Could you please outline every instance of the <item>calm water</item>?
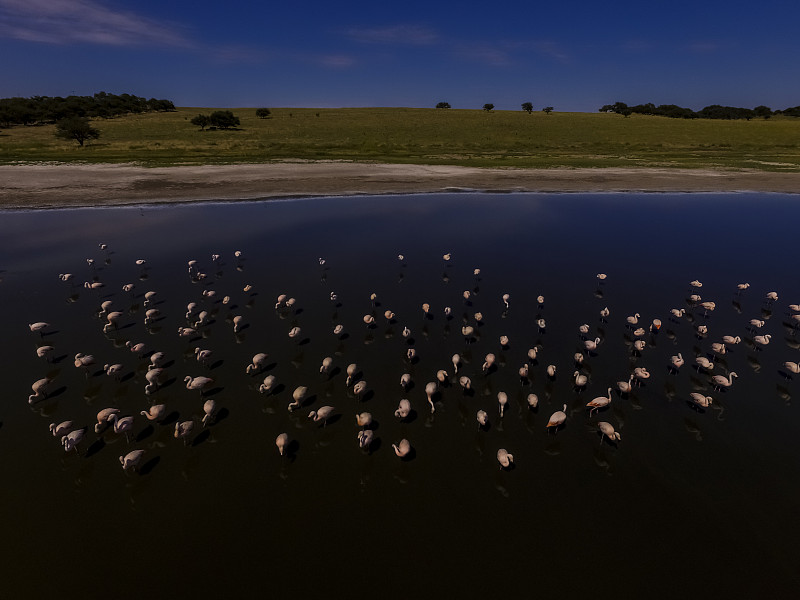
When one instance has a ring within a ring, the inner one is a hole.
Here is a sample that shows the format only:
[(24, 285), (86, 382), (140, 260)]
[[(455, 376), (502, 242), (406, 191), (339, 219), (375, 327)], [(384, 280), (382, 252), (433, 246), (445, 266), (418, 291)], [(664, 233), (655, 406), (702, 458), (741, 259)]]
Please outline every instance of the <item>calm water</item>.
[[(792, 597), (800, 589), (797, 504), (800, 493), (800, 415), (793, 399), (800, 377), (786, 378), (783, 362), (800, 360), (800, 338), (789, 326), (788, 304), (800, 302), (800, 284), (788, 251), (800, 222), (798, 197), (771, 195), (454, 195), (318, 199), (284, 202), (8, 213), (0, 214), (0, 320), (3, 387), (0, 417), (4, 574), (0, 597), (129, 598), (290, 594), (296, 598), (520, 596), (545, 593), (549, 597)], [(693, 368), (695, 355), (710, 356), (723, 335), (741, 336), (710, 374), (738, 373), (729, 391), (713, 390), (709, 374)], [(149, 399), (144, 393), (147, 360), (125, 349), (127, 340), (167, 353), (165, 385)], [(97, 411), (109, 406), (136, 417), (134, 438), (92, 431)], [(221, 407), (212, 426), (200, 429), (203, 399), (183, 386), (185, 375), (213, 377), (209, 396)], [(89, 428), (79, 455), (65, 453), (47, 426), (69, 419)], [(580, 368), (590, 379), (584, 391), (573, 388), (574, 354), (583, 348), (578, 328), (584, 322), (602, 343)], [(212, 314), (199, 339), (187, 341), (176, 334), (191, 300)], [(664, 324), (637, 355), (625, 317), (638, 312), (645, 327), (656, 317)], [(367, 410), (375, 419), (371, 453), (358, 449), (355, 413)], [(104, 335), (97, 312), (104, 299), (124, 313), (118, 330)], [(360, 403), (345, 384), (345, 367), (354, 361), (368, 386)], [(449, 372), (432, 415), (423, 389), (441, 368)], [(615, 391), (636, 367), (647, 367), (652, 377), (627, 396)], [(124, 473), (117, 458), (133, 449), (146, 449), (142, 473)], [(167, 424), (151, 426), (138, 413), (154, 402), (168, 405)], [(30, 384), (45, 376), (53, 378), (48, 399), (29, 407)], [(463, 395), (449, 358), (458, 351), (475, 393)], [(198, 421), (189, 446), (171, 437), (176, 419)], [(145, 328), (143, 293), (154, 289), (161, 319)], [(697, 293), (717, 306), (709, 315), (687, 301), (694, 278), (704, 283)], [(307, 417), (309, 410), (332, 404), (337, 416), (324, 428)], [(757, 350), (748, 323), (761, 318), (772, 343)], [(247, 376), (245, 366), (258, 351), (270, 354), (266, 372)], [(517, 374), (535, 344), (541, 349), (527, 386)], [(585, 404), (615, 387), (610, 407), (590, 416)], [(547, 418), (566, 403), (568, 419), (557, 433), (546, 431)], [(614, 445), (600, 439), (597, 422), (610, 421), (623, 439)], [(404, 437), (412, 442), (414, 459), (401, 462), (390, 447)], [(479, 310), (485, 317), (468, 345), (460, 329)], [(98, 358), (88, 376), (71, 364), (78, 351)], [(687, 402), (693, 390), (713, 397), (712, 407), (698, 411)], [(291, 457), (280, 458), (274, 438), (283, 431), (293, 440)], [(502, 447), (515, 454), (516, 468), (501, 471), (495, 453)], [(392, 415), (403, 396), (416, 411), (405, 424)], [(287, 411), (293, 389), (309, 387), (302, 410)], [(268, 373), (280, 384), (273, 395), (258, 394), (258, 386)], [(195, 361), (195, 346), (214, 351), (210, 370)], [(121, 382), (101, 373), (103, 363), (123, 363)], [(298, 299), (294, 311), (273, 308), (281, 292)], [(680, 352), (687, 362), (677, 374), (668, 372), (669, 357)], [(186, 272), (192, 258), (209, 277), (193, 282)], [(37, 358), (35, 348), (53, 344), (56, 363)], [(43, 340), (26, 327), (35, 320), (51, 323)], [(485, 376), (480, 367), (489, 351), (497, 355), (496, 369)], [(489, 412), (490, 427), (482, 432), (474, 419), (478, 408)], [(335, 369), (328, 377), (318, 371), (324, 357), (333, 356)], [(509, 394), (504, 418), (498, 415), (497, 392)], [(416, 385), (404, 394), (398, 380), (407, 371)], [(525, 397), (532, 392), (540, 397), (538, 411), (529, 410)], [(106, 285), (96, 292), (81, 287), (94, 277)], [(671, 321), (670, 308), (687, 308), (687, 317)], [(245, 327), (235, 335), (232, 316), (243, 315)], [(377, 316), (374, 329), (363, 325), (364, 314)], [(57, 277), (74, 272), (75, 288)], [(382, 318), (386, 309), (396, 312), (396, 324)], [(598, 317), (605, 305), (612, 311), (605, 324)], [(764, 301), (769, 290), (780, 294), (777, 303)], [(120, 289), (128, 282), (136, 285), (133, 297)], [(215, 301), (203, 299), (202, 290), (217, 291)], [(297, 340), (287, 335), (294, 325), (303, 329)], [(409, 346), (418, 351), (415, 363), (405, 357)], [(340, 322), (348, 335), (331, 333)]]

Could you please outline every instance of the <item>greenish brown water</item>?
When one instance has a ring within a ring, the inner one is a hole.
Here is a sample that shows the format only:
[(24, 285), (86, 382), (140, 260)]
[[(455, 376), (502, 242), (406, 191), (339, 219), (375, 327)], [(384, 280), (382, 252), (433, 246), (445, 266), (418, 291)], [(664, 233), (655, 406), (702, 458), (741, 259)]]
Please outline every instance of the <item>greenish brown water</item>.
[[(172, 597), (271, 594), (327, 598), (533, 595), (612, 597), (629, 596), (790, 597), (798, 589), (795, 504), (800, 490), (799, 413), (792, 399), (800, 376), (788, 379), (782, 362), (800, 359), (787, 305), (800, 301), (800, 285), (788, 259), (800, 214), (795, 197), (776, 195), (457, 195), (339, 198), (280, 202), (7, 213), (0, 215), (0, 288), (3, 378), (0, 444), (6, 573), (0, 597)], [(724, 335), (741, 336), (710, 374), (739, 373), (728, 391), (713, 390), (709, 375), (692, 367)], [(143, 394), (147, 361), (124, 348), (125, 340), (167, 353), (165, 384), (154, 396)], [(636, 368), (647, 367), (652, 378), (590, 417), (585, 405)], [(97, 411), (108, 406), (135, 417), (134, 438), (91, 431)], [(583, 346), (577, 328), (584, 322), (602, 343), (580, 368), (591, 379), (583, 392), (573, 389), (574, 356)], [(220, 408), (215, 423), (202, 430), (202, 399), (182, 385), (186, 375), (214, 378), (209, 394)], [(65, 452), (47, 426), (67, 419), (89, 427), (79, 455)], [(176, 334), (190, 301), (212, 314), (199, 339), (187, 341)], [(664, 323), (637, 356), (625, 317), (638, 312), (646, 328), (655, 317)], [(355, 413), (372, 412), (376, 439), (369, 454), (358, 448)], [(104, 335), (97, 310), (104, 299), (124, 313), (118, 330)], [(423, 389), (440, 368), (450, 373), (432, 415)], [(368, 387), (360, 403), (345, 384), (345, 367), (355, 361)], [(30, 383), (45, 376), (53, 378), (50, 398), (29, 407)], [(142, 473), (124, 473), (117, 457), (134, 449), (145, 449)], [(138, 413), (154, 402), (168, 405), (167, 424), (151, 426)], [(475, 394), (463, 395), (449, 359), (458, 351)], [(145, 328), (143, 293), (156, 290), (160, 320)], [(717, 305), (709, 315), (687, 300), (693, 279), (704, 282), (698, 294)], [(171, 437), (176, 419), (197, 421), (189, 446)], [(762, 318), (771, 344), (757, 350), (747, 323)], [(517, 375), (533, 345), (542, 347), (527, 386)], [(337, 416), (324, 428), (307, 417), (309, 410), (334, 405)], [(609, 421), (623, 437), (615, 446), (599, 438), (597, 422)], [(267, 370), (256, 377), (244, 372), (256, 352), (269, 353)], [(556, 434), (545, 430), (549, 415), (567, 404), (567, 422)], [(71, 364), (76, 353), (94, 354), (98, 364), (88, 375)], [(485, 318), (467, 345), (460, 327), (479, 310)], [(390, 446), (406, 437), (414, 448), (413, 460), (399, 461)], [(403, 396), (413, 402), (414, 417), (402, 423), (392, 413)], [(686, 402), (694, 390), (714, 398), (711, 408), (699, 411)], [(309, 387), (303, 410), (287, 411), (293, 389)], [(500, 447), (515, 454), (516, 468), (501, 471), (495, 456)], [(283, 431), (293, 440), (291, 456), (280, 458), (274, 440)], [(268, 397), (257, 390), (266, 374), (275, 375), (280, 388)], [(124, 365), (120, 383), (98, 371), (104, 362)], [(214, 350), (210, 370), (195, 361), (194, 347)], [(282, 292), (298, 299), (295, 310), (273, 308)], [(680, 351), (687, 362), (677, 374), (668, 371), (669, 358)], [(35, 356), (42, 343), (55, 346), (52, 365)], [(480, 367), (489, 351), (497, 355), (497, 369), (485, 375)], [(186, 271), (193, 258), (208, 278), (194, 282)], [(51, 323), (43, 340), (27, 328), (35, 320)], [(489, 412), (490, 428), (478, 430), (476, 410)], [(501, 420), (496, 397), (502, 390), (510, 400)], [(335, 359), (330, 377), (318, 372), (325, 356)], [(416, 385), (405, 394), (398, 383), (407, 371)], [(670, 320), (670, 308), (686, 308), (690, 319)], [(94, 277), (106, 285), (96, 292), (81, 287)], [(75, 273), (76, 288), (57, 279), (64, 272)], [(539, 395), (538, 411), (528, 410), (526, 395)], [(232, 316), (243, 315), (245, 327), (235, 335)], [(366, 328), (363, 315), (375, 314), (376, 327)], [(394, 325), (382, 318), (387, 308), (397, 314)], [(131, 281), (136, 286), (133, 298), (120, 288)], [(344, 324), (346, 337), (331, 333), (336, 323)], [(416, 363), (404, 358), (409, 346), (417, 351)], [(549, 363), (558, 367), (555, 380), (545, 375)], [(605, 305), (612, 311), (605, 324), (598, 317)], [(764, 295), (774, 289), (780, 300), (769, 304)], [(294, 325), (303, 329), (297, 340), (287, 336)], [(203, 298), (202, 290), (217, 291), (215, 302)], [(707, 325), (708, 336), (697, 336), (696, 325)]]

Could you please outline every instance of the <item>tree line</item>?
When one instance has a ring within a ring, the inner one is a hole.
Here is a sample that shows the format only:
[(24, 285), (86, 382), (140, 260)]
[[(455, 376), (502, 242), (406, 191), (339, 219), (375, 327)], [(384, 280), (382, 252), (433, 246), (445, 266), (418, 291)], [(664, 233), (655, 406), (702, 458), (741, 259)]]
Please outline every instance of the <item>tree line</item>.
[(709, 105), (697, 112), (690, 109), (671, 104), (657, 106), (651, 103), (628, 106), (624, 101), (602, 106), (598, 112), (602, 112), (620, 114), (626, 117), (635, 114), (662, 116), (673, 118), (694, 119), (698, 118), (731, 120), (761, 118), (768, 119), (775, 115), (781, 115), (795, 117), (800, 117), (800, 106), (791, 107), (781, 110), (775, 110), (763, 105), (758, 106), (753, 109), (718, 105)]
[[(525, 102), (521, 104), (521, 109), (526, 112), (530, 114), (534, 109), (532, 102)], [(435, 108), (440, 109), (448, 109), (452, 106), (447, 102), (442, 101), (436, 104)], [(487, 112), (490, 112), (494, 110), (494, 103), (487, 103), (483, 105), (482, 109)], [(554, 109), (554, 106), (549, 106), (542, 108), (542, 111), (549, 115)]]
[(175, 111), (174, 103), (166, 99), (145, 98), (125, 93), (117, 95), (104, 92), (99, 92), (91, 96), (72, 96), (62, 97), (37, 96), (26, 98), (20, 97), (0, 98), (0, 126), (9, 127), (16, 125), (30, 125), (49, 124), (72, 118), (111, 118), (127, 114), (160, 111)]

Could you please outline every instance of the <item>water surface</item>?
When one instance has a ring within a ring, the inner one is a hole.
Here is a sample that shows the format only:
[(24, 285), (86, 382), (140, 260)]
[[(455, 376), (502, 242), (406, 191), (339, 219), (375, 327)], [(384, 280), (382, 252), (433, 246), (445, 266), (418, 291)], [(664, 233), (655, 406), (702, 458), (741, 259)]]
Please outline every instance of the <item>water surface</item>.
[[(3, 392), (0, 441), (6, 575), (2, 592), (10, 597), (187, 597), (194, 594), (291, 594), (297, 597), (411, 597), (545, 594), (562, 597), (674, 596), (739, 597), (757, 594), (788, 598), (798, 587), (795, 503), (800, 492), (799, 413), (792, 399), (799, 376), (789, 380), (783, 362), (800, 360), (787, 306), (800, 301), (800, 285), (787, 258), (800, 213), (794, 196), (742, 194), (454, 195), (307, 199), (298, 201), (3, 213), (0, 222)], [(144, 393), (147, 360), (126, 350), (125, 341), (143, 342), (169, 356), (164, 388), (148, 398)], [(610, 407), (590, 416), (585, 404), (637, 368), (646, 366), (652, 377), (628, 395), (613, 394)], [(137, 417), (133, 438), (92, 432), (96, 412), (108, 406)], [(183, 376), (206, 375), (216, 380), (209, 393), (220, 408), (215, 423), (201, 430), (203, 398), (183, 387)], [(69, 419), (89, 427), (80, 455), (66, 454), (47, 426)], [(573, 388), (574, 354), (584, 347), (577, 328), (585, 322), (602, 344), (579, 368), (591, 378), (584, 391)], [(212, 313), (198, 340), (179, 339), (188, 301)], [(648, 346), (638, 354), (625, 318), (638, 312), (645, 327), (658, 317), (662, 330), (642, 336)], [(371, 453), (358, 449), (355, 413), (367, 410), (376, 420)], [(104, 335), (97, 312), (104, 299), (125, 313), (118, 330)], [(356, 362), (369, 391), (359, 403), (345, 383), (345, 367)], [(440, 368), (449, 371), (432, 415), (423, 389)], [(143, 473), (124, 473), (117, 458), (133, 449), (146, 449)], [(151, 426), (138, 413), (154, 402), (168, 405), (168, 424)], [(463, 395), (449, 360), (459, 352), (475, 393)], [(51, 376), (51, 397), (29, 407), (30, 383)], [(145, 328), (143, 293), (154, 290), (161, 319)], [(198, 422), (188, 446), (171, 436), (176, 419)], [(307, 417), (309, 410), (334, 405), (337, 417), (324, 428)], [(772, 343), (757, 349), (748, 323), (761, 318)], [(269, 353), (268, 369), (256, 377), (244, 372), (256, 352)], [(534, 345), (541, 348), (528, 385), (517, 374)], [(741, 336), (742, 342), (715, 358), (710, 347), (724, 335)], [(71, 364), (76, 353), (94, 354), (99, 364), (88, 375)], [(616, 445), (600, 439), (596, 423), (609, 421), (623, 437)], [(414, 459), (401, 462), (390, 447), (404, 437), (414, 445)], [(566, 403), (568, 419), (556, 433), (546, 431), (547, 418)], [(309, 391), (303, 410), (287, 411), (293, 389), (303, 384)], [(729, 391), (713, 390), (709, 375), (738, 373)], [(392, 415), (402, 397), (410, 399), (416, 413), (405, 423)], [(291, 457), (279, 457), (273, 440), (283, 431), (293, 440)], [(499, 447), (514, 453), (516, 468), (501, 471), (495, 458)], [(711, 408), (699, 410), (687, 401), (694, 390), (714, 398)], [(258, 384), (269, 373), (281, 384), (273, 395), (259, 395)], [(122, 382), (100, 373), (103, 363), (123, 363)], [(34, 353), (38, 345), (53, 344), (57, 362), (48, 364)], [(194, 347), (214, 350), (210, 370), (195, 361)], [(717, 359), (710, 374), (693, 369), (697, 354)], [(708, 314), (687, 299), (694, 291), (717, 306)], [(296, 310), (274, 309), (279, 293), (297, 298)], [(677, 374), (668, 371), (669, 358), (680, 351), (687, 362)], [(27, 330), (35, 320), (52, 323), (43, 339)], [(497, 355), (497, 368), (485, 375), (480, 368), (487, 352)], [(194, 281), (186, 271), (191, 258), (208, 277)], [(324, 357), (333, 356), (335, 369), (328, 377), (318, 371)], [(489, 412), (490, 428), (478, 430), (476, 410)], [(464, 321), (477, 327), (470, 344), (460, 333)], [(501, 420), (496, 397), (501, 390), (510, 398)], [(416, 384), (405, 394), (398, 383), (406, 371)], [(686, 308), (688, 317), (670, 320), (670, 308)], [(81, 286), (93, 278), (106, 284), (95, 292)], [(539, 395), (538, 411), (528, 409), (527, 394)], [(234, 315), (242, 315), (246, 327), (234, 334)], [(74, 287), (57, 279), (64, 272), (74, 273)], [(136, 284), (133, 297), (120, 289), (126, 282)], [(387, 308), (398, 316), (391, 325), (382, 316)], [(375, 315), (375, 328), (363, 325), (365, 314)], [(336, 323), (344, 324), (346, 336), (331, 333)], [(300, 338), (287, 337), (294, 325), (303, 329)], [(612, 314), (602, 323), (598, 311), (607, 306)], [(764, 300), (770, 290), (780, 294), (777, 303)], [(216, 300), (203, 299), (202, 290), (215, 290)], [(544, 371), (551, 363), (558, 368), (553, 380)]]

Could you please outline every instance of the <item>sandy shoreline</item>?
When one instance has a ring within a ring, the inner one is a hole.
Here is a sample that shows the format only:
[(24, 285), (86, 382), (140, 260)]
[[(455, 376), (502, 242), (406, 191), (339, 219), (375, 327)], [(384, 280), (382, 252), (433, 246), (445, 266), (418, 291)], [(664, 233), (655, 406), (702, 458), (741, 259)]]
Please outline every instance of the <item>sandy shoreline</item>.
[(447, 166), (355, 163), (347, 162), (280, 162), (282, 163), (151, 168), (129, 165), (100, 164), (96, 165), (41, 164), (0, 166), (0, 208), (20, 209), (101, 206), (198, 201), (263, 199), (311, 196), (402, 193), (431, 193), (461, 190), (500, 192), (730, 192), (736, 191), (800, 193), (800, 173), (772, 173), (760, 171), (738, 171), (642, 168), (638, 169), (609, 168), (595, 169), (499, 169)]

